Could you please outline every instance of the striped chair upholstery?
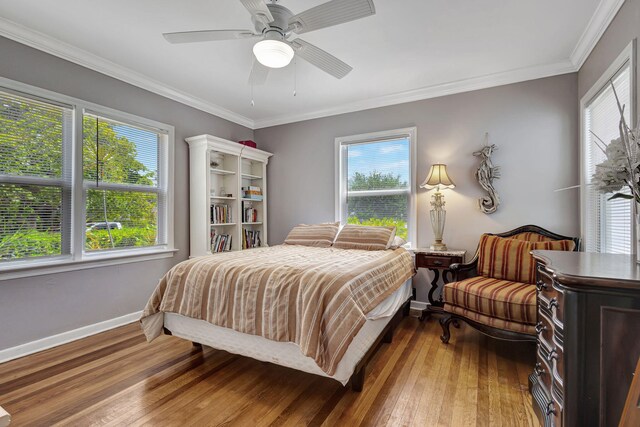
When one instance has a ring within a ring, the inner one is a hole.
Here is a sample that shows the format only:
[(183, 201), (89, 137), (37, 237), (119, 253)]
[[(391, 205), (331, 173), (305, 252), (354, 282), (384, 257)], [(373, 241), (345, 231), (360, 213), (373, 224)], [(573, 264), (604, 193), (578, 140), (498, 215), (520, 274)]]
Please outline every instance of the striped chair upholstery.
[(478, 323), (499, 329), (531, 335), (535, 335), (535, 326), (537, 319), (535, 276), (535, 261), (530, 252), (537, 249), (573, 251), (576, 243), (571, 240), (557, 240), (532, 232), (524, 232), (508, 237), (485, 234), (481, 236), (477, 256), (477, 268), (478, 276), (445, 285), (443, 290), (444, 310)]
[(478, 253), (478, 274), (481, 276), (518, 282), (535, 283), (535, 261), (530, 252), (537, 249), (560, 250), (573, 250), (575, 246), (574, 242), (570, 240), (546, 241), (526, 241), (485, 234), (481, 236)]
[(536, 321), (536, 285), (479, 276), (448, 284), (444, 289), (445, 310), (450, 311), (454, 307), (460, 307), (488, 317), (501, 319), (507, 321), (534, 325)]

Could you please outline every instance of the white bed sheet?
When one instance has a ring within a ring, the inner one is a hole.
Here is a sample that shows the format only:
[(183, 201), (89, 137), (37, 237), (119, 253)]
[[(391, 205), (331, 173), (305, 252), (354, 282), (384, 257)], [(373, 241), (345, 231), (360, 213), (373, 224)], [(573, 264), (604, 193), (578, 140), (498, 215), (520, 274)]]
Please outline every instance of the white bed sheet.
[(367, 320), (349, 346), (344, 356), (338, 365), (335, 373), (332, 377), (323, 372), (312, 358), (303, 355), (298, 345), (290, 342), (277, 342), (259, 336), (242, 333), (231, 329), (214, 325), (203, 320), (195, 319), (172, 313), (164, 313), (164, 326), (171, 331), (173, 335), (218, 349), (314, 374), (332, 378), (346, 385), (354, 371), (356, 366), (389, 322), (394, 314), (412, 293), (412, 282), (410, 278), (397, 290), (371, 311), (367, 314)]

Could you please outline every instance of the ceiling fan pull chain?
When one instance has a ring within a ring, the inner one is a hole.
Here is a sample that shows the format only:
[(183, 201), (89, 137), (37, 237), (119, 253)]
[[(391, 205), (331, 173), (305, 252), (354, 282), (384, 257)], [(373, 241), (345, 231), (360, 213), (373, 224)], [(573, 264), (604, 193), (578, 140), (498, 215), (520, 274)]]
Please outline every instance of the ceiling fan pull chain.
[(255, 106), (254, 97), (254, 80), (252, 77), (251, 84), (251, 100), (250, 104), (253, 108)]
[(297, 59), (298, 58), (294, 57), (294, 81), (293, 96), (296, 97), (297, 93)]
[[(250, 91), (251, 99), (250, 103), (251, 107), (254, 107), (255, 106), (254, 97), (254, 86), (255, 78), (256, 78), (253, 72), (250, 75)], [(251, 55), (251, 61), (253, 61), (253, 55)]]

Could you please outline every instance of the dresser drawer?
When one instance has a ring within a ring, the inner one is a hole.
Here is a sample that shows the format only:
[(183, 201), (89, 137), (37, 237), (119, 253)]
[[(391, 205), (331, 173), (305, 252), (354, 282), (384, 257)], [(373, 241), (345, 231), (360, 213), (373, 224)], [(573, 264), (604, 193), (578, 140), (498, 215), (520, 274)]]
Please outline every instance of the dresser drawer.
[(542, 343), (549, 352), (555, 346), (553, 338), (554, 332), (554, 327), (551, 320), (546, 312), (540, 310), (538, 313), (538, 321), (535, 328), (537, 333), (538, 341)]
[(421, 254), (417, 253), (415, 261), (417, 268), (448, 268), (451, 264), (456, 262), (460, 262), (459, 258), (455, 257), (433, 256)]
[(538, 266), (538, 279), (536, 284), (538, 292), (537, 294), (539, 307), (543, 310), (547, 311), (552, 319), (553, 323), (558, 327), (563, 328), (563, 322), (564, 318), (562, 308), (564, 296), (563, 292), (556, 287), (553, 286), (554, 281), (550, 274), (546, 272), (542, 266)]
[(553, 381), (552, 369), (547, 361), (543, 351), (539, 347), (538, 351), (536, 355), (536, 362), (534, 372), (538, 378), (541, 385), (545, 392), (545, 396), (551, 397), (551, 393)]

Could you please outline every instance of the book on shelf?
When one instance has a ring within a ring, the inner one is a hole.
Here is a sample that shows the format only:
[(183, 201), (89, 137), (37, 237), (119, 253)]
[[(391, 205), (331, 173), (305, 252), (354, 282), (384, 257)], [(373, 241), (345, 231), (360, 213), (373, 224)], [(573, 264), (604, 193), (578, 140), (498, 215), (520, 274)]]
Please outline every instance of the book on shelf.
[(242, 222), (258, 222), (258, 211), (255, 209), (251, 207), (245, 207), (245, 202), (243, 201), (241, 205), (242, 205)]
[(233, 221), (232, 208), (226, 204), (213, 204), (210, 208), (210, 217), (211, 223), (217, 224), (228, 223), (232, 223)]
[(259, 230), (252, 231), (254, 230), (243, 229), (243, 249), (250, 249), (252, 248), (261, 247), (260, 232)]
[(232, 250), (232, 236), (228, 234), (219, 234), (214, 230), (212, 230), (210, 235), (211, 241), (211, 253), (227, 252)]

